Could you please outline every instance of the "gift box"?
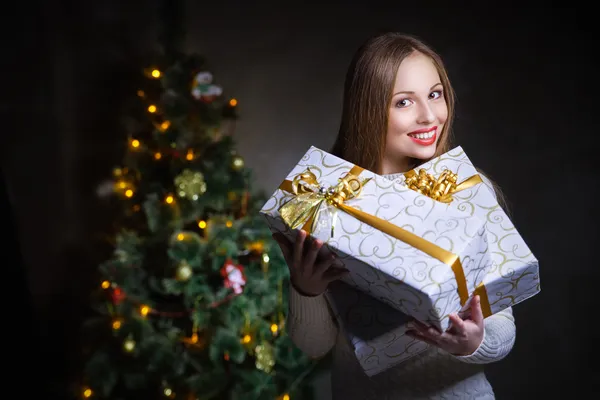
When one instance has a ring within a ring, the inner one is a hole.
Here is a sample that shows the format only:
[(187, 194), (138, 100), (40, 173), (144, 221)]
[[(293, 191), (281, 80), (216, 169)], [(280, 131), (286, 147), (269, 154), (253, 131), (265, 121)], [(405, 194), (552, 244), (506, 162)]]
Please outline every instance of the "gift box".
[(326, 295), (337, 322), (354, 351), (358, 361), (367, 376), (373, 376), (407, 360), (427, 350), (430, 346), (424, 342), (406, 335), (407, 325), (411, 317), (343, 282), (337, 281), (331, 283)]
[[(541, 292), (539, 262), (496, 199), (493, 189), (483, 178), (480, 183), (461, 188), (451, 195), (452, 201), (445, 204), (448, 209), (457, 209), (484, 220), (487, 236), (488, 254), (491, 267), (486, 273), (476, 292), (481, 296), (481, 303), (484, 316), (489, 316), (508, 307), (513, 306)], [(457, 147), (405, 174), (398, 182), (402, 185), (423, 193), (419, 186), (419, 180), (432, 182), (450, 171), (457, 183), (463, 182), (471, 177), (481, 176), (461, 146)]]
[(397, 182), (393, 182), (315, 147), (312, 145), (261, 209), (272, 232), (281, 232), (293, 242), (300, 228), (308, 231), (312, 236), (323, 240), (322, 257), (333, 251), (349, 273), (342, 281), (392, 308), (442, 330), (447, 329), (449, 322), (448, 315), (467, 306), (470, 298), (481, 289), (483, 279), (492, 268), (488, 250), (486, 223), (477, 216), (426, 196)]

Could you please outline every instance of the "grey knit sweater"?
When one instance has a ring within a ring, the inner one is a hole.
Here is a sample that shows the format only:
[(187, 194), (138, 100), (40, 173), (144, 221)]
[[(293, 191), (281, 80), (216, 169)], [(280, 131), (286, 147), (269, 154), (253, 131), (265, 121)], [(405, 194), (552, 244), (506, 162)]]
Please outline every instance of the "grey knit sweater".
[[(372, 400), (421, 399), (495, 399), (494, 392), (483, 371), (484, 365), (504, 358), (511, 350), (514, 344), (516, 332), (512, 309), (508, 308), (485, 319), (484, 324), (485, 330), (483, 342), (473, 354), (466, 356), (454, 356), (438, 348), (431, 346), (425, 351), (387, 370), (372, 377), (368, 377), (361, 368), (351, 346), (331, 315), (328, 304), (324, 294), (313, 297), (304, 297), (290, 284), (289, 291), (289, 312), (287, 322), (287, 328), (292, 341), (307, 355), (314, 358), (322, 357), (333, 349), (333, 365), (331, 377), (333, 400)], [(389, 179), (397, 179), (402, 174), (384, 175)]]

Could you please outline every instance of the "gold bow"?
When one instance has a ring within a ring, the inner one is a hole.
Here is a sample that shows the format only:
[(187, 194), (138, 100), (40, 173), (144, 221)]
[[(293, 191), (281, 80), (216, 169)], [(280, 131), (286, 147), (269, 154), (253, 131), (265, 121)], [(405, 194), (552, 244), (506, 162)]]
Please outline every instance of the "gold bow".
[[(279, 212), (283, 220), (293, 229), (301, 227), (309, 232), (313, 232), (319, 211), (324, 203), (335, 207), (334, 212), (345, 202), (359, 196), (363, 187), (371, 178), (368, 178), (361, 181), (358, 176), (362, 170), (355, 167), (342, 178), (338, 179), (338, 183), (334, 186), (326, 188), (319, 183), (315, 174), (308, 168), (303, 172), (295, 176), (288, 188), (283, 189), (294, 194), (296, 196), (279, 208)], [(336, 218), (333, 214), (332, 229), (331, 234), (333, 237)]]
[(453, 199), (452, 195), (457, 192), (464, 190), (482, 182), (480, 175), (475, 175), (458, 184), (458, 175), (449, 170), (444, 170), (437, 179), (432, 175), (427, 173), (425, 169), (419, 169), (418, 171), (412, 170), (404, 174), (405, 178), (405, 183), (408, 188), (442, 203), (451, 203)]

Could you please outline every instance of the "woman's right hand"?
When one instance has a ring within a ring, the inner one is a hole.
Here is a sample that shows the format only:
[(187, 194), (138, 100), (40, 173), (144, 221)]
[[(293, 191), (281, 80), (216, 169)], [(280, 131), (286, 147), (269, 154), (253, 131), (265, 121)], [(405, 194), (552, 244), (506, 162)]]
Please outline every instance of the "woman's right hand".
[(329, 283), (343, 277), (348, 273), (348, 269), (333, 266), (336, 257), (332, 254), (323, 259), (317, 259), (319, 251), (324, 243), (318, 239), (306, 240), (308, 235), (304, 230), (300, 230), (296, 238), (296, 243), (291, 243), (282, 233), (277, 233), (273, 234), (273, 238), (279, 243), (290, 272), (291, 283), (297, 291), (306, 296), (316, 296), (321, 294), (326, 290)]

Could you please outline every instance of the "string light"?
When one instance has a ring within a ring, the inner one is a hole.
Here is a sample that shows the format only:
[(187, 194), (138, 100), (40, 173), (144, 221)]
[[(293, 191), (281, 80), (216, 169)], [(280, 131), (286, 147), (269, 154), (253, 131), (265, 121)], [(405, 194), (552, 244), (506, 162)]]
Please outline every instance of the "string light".
[(148, 108), (148, 112), (153, 113), (155, 113), (157, 111), (157, 107), (154, 105), (150, 105)]
[(102, 282), (101, 287), (104, 289), (108, 289), (110, 286), (110, 282), (106, 280)]
[(125, 196), (129, 198), (131, 198), (133, 195), (133, 191), (131, 189), (127, 189), (125, 192)]
[(189, 149), (186, 155), (186, 159), (189, 161), (193, 160), (194, 156), (193, 152), (190, 148), (190, 151)]
[(146, 305), (142, 305), (140, 308), (140, 314), (144, 317), (146, 317), (150, 311), (150, 307)]
[(226, 225), (229, 229), (230, 228), (233, 226), (233, 222), (228, 220), (226, 223)]
[(151, 72), (151, 76), (154, 78), (159, 78), (161, 76), (161, 72), (157, 69), (153, 69)]
[(188, 343), (194, 344), (198, 342), (199, 338), (197, 333), (193, 333), (191, 337), (188, 339), (187, 340)]
[(93, 395), (93, 391), (88, 387), (86, 387), (85, 389), (84, 387), (83, 394), (82, 392), (84, 398), (89, 398)]
[(145, 97), (145, 92), (142, 90), (138, 90), (137, 93), (138, 96), (142, 98)]
[(118, 330), (120, 329), (122, 325), (122, 321), (120, 319), (116, 319), (112, 322), (112, 326), (113, 330)]
[(156, 160), (160, 160), (162, 158), (162, 154), (160, 152), (156, 152), (154, 155), (154, 157)]
[(172, 204), (174, 201), (174, 197), (171, 195), (169, 195), (165, 198), (165, 202), (168, 204)]
[(162, 122), (160, 126), (160, 130), (164, 132), (165, 131), (170, 127), (170, 121), (166, 121)]
[(290, 396), (288, 394), (284, 394), (282, 397), (282, 400), (290, 400)]
[(123, 346), (124, 350), (128, 352), (132, 352), (135, 348), (136, 343), (135, 342), (133, 339), (129, 338), (124, 341)]
[(205, 229), (207, 225), (206, 221), (202, 220), (198, 222), (198, 225), (200, 229)]
[(247, 334), (242, 338), (241, 342), (244, 343), (250, 343), (252, 339), (250, 335)]
[(177, 240), (182, 241), (185, 239), (185, 235), (183, 233), (179, 233), (177, 236)]
[(234, 98), (230, 100), (229, 103), (230, 106), (233, 107), (237, 106), (238, 102), (237, 99)]
[(131, 142), (131, 146), (134, 148), (138, 148), (140, 145), (140, 141), (136, 139), (133, 139)]
[(278, 330), (278, 325), (276, 324), (272, 324), (271, 326), (271, 330), (273, 334), (276, 334)]

